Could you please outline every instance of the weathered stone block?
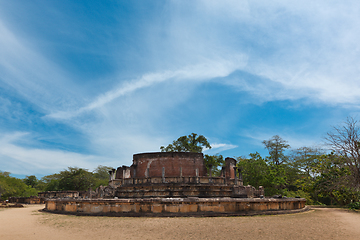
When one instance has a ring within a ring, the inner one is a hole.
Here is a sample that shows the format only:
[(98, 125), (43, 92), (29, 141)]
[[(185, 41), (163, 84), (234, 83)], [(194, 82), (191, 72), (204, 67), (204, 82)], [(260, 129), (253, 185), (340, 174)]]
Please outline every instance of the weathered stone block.
[(164, 207), (164, 211), (167, 212), (176, 213), (174, 212), (179, 212), (179, 205), (165, 205)]
[(163, 210), (163, 206), (160, 204), (153, 204), (151, 207), (151, 212), (156, 213), (161, 213)]

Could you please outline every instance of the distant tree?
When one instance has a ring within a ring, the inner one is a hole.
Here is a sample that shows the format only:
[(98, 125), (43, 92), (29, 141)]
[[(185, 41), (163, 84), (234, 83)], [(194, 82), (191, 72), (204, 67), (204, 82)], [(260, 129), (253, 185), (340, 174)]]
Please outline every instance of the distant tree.
[(211, 145), (203, 135), (198, 135), (194, 133), (191, 134), (187, 136), (183, 136), (179, 137), (176, 141), (172, 141), (174, 142), (166, 147), (162, 146), (161, 147), (160, 146), (161, 152), (193, 152), (200, 153), (204, 150), (202, 149), (205, 148), (211, 149)]
[(59, 185), (60, 179), (61, 178), (60, 174), (51, 174), (53, 175), (48, 175), (41, 178), (42, 179), (38, 181), (38, 185), (37, 186), (40, 191), (58, 191), (62, 189), (59, 189)]
[(13, 177), (10, 176), (8, 172), (1, 172), (0, 170), (0, 191), (1, 199), (5, 200), (9, 198), (10, 197), (27, 197), (37, 195), (37, 190), (27, 185), (20, 179)]
[(313, 175), (312, 168), (317, 165), (321, 156), (325, 153), (324, 150), (316, 148), (310, 147), (302, 147), (295, 150), (292, 150), (292, 154), (290, 158), (291, 162), (290, 162), (293, 167), (301, 171), (300, 173), (306, 173), (308, 176)]
[(343, 126), (333, 127), (333, 131), (327, 133), (327, 137), (325, 139), (327, 143), (333, 151), (337, 154), (341, 156), (344, 163), (349, 169), (351, 173), (352, 177), (351, 183), (353, 188), (359, 191), (360, 189), (360, 130), (359, 126), (358, 121), (353, 118), (349, 117), (346, 121)]
[(287, 160), (287, 156), (285, 156), (284, 151), (289, 148), (290, 148), (290, 145), (278, 135), (274, 135), (271, 139), (267, 140), (265, 140), (262, 142), (265, 146), (266, 149), (268, 149), (271, 161), (275, 164), (278, 165), (285, 162)]
[(59, 184), (59, 190), (68, 190), (83, 191), (87, 190), (91, 187), (93, 187), (95, 183), (95, 179), (92, 173), (85, 169), (74, 167), (68, 167), (68, 169), (60, 172), (59, 175), (60, 175)]
[(321, 156), (317, 165), (315, 165), (313, 171), (316, 173), (314, 178), (312, 179), (311, 184), (312, 189), (314, 192), (314, 198), (317, 200), (327, 204), (334, 204), (334, 202), (339, 205), (344, 205), (348, 204), (353, 201), (360, 201), (360, 192), (354, 189), (351, 183), (353, 180), (352, 174), (349, 167), (344, 160), (342, 156), (333, 153), (325, 155)]
[(109, 171), (113, 169), (112, 167), (104, 166), (100, 165), (92, 172), (94, 173), (94, 177), (98, 179), (105, 180), (109, 180)]
[(264, 158), (261, 157), (259, 153), (255, 152), (257, 153), (252, 153), (250, 154), (250, 158), (242, 157), (238, 157), (237, 160), (237, 166), (241, 171), (244, 184), (245, 185), (249, 185), (253, 186), (257, 188), (261, 186), (267, 187), (269, 179), (267, 177), (269, 174), (270, 169), (266, 162)]
[(99, 165), (93, 172), (95, 180), (95, 183), (94, 188), (96, 188), (100, 186), (100, 185), (105, 186), (107, 186), (109, 181), (109, 171), (113, 169), (112, 167), (105, 166)]
[(208, 171), (209, 169), (209, 165), (212, 165), (212, 176), (220, 176), (221, 171), (221, 167), (225, 164), (225, 161), (222, 155), (205, 155), (204, 160), (205, 164), (207, 168)]
[(25, 184), (34, 188), (37, 186), (38, 182), (38, 181), (35, 175), (30, 175), (32, 176), (26, 176), (23, 180), (23, 181)]

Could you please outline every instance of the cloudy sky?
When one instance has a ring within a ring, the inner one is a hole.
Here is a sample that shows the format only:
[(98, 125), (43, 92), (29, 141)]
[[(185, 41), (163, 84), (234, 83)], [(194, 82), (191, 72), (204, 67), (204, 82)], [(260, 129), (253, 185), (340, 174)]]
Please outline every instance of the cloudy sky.
[(204, 153), (233, 157), (244, 156), (257, 151), (265, 155), (266, 151), (261, 142), (278, 134), (294, 148), (321, 144), (324, 135), (334, 126), (341, 124), (349, 116), (359, 118), (360, 83), (360, 2), (353, 0), (338, 1), (320, 0), (316, 1), (216, 0), (185, 1), (181, 0), (94, 1), (0, 0), (0, 170), (11, 172), (13, 176), (21, 177), (34, 174), (39, 177), (61, 171), (69, 166), (83, 167), (92, 171), (98, 165), (112, 166), (131, 165), (133, 153), (159, 151), (160, 146), (169, 144), (180, 136), (195, 133), (204, 135), (214, 147)]

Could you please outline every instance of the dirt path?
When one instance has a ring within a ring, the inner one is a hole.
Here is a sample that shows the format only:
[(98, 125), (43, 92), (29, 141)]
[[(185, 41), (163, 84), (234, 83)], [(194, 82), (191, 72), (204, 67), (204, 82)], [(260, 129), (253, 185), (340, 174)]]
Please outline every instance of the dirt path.
[(104, 217), (84, 217), (60, 215), (38, 212), (44, 205), (31, 205), (24, 208), (0, 210), (0, 240), (33, 239), (75, 239), (79, 240), (104, 239), (251, 239), (351, 239), (360, 239), (360, 214), (339, 209), (323, 208), (316, 209), (303, 213), (285, 215), (242, 217), (191, 218), (126, 218)]

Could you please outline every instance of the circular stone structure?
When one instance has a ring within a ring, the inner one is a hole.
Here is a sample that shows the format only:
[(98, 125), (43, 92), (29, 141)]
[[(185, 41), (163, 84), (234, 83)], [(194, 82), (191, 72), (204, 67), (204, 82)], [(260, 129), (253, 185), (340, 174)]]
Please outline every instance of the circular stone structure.
[(306, 199), (300, 198), (264, 198), (264, 189), (260, 186), (258, 190), (251, 186), (243, 186), (241, 171), (236, 166), (236, 160), (232, 158), (225, 158), (225, 165), (222, 169), (220, 177), (212, 177), (210, 165), (208, 174), (204, 161), (202, 153), (172, 152), (138, 153), (133, 156), (133, 164), (129, 166), (123, 166), (109, 172), (109, 186), (104, 187), (100, 186), (96, 191), (90, 191), (82, 197), (72, 198), (50, 198), (46, 199), (45, 211), (82, 215), (143, 216), (201, 216), (273, 214), (306, 210), (305, 205)]
[(149, 198), (143, 199), (136, 198), (132, 199), (47, 199), (46, 204), (45, 211), (68, 214), (81, 215), (110, 216), (162, 216), (166, 217), (173, 216), (233, 216), (278, 214), (302, 212), (308, 209), (305, 206), (306, 199), (292, 198), (277, 199), (271, 198), (266, 198), (262, 199), (258, 198)]

